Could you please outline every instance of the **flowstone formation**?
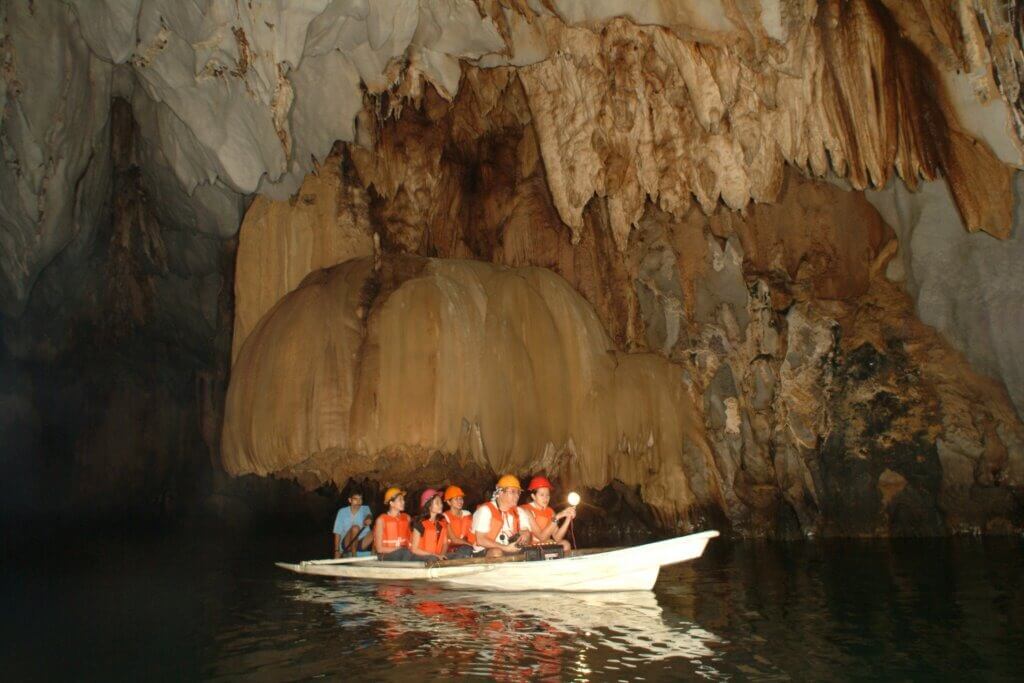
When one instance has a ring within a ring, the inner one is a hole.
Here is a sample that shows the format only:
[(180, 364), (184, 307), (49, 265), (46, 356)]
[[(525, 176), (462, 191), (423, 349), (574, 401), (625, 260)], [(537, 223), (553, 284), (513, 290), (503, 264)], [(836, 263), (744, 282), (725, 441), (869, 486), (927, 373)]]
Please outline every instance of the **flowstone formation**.
[[(483, 482), (502, 466), (545, 469), (568, 485), (607, 487), (665, 529), (721, 522), (749, 535), (914, 534), (1020, 529), (1024, 334), (1020, 259), (1024, 154), (1024, 11), (997, 0), (701, 0), (613, 2), (582, 0), (200, 0), (16, 0), (0, 5), (0, 227), (0, 316), (3, 425), (18, 453), (1, 460), (15, 489), (23, 471), (43, 471), (38, 485), (61, 475), (106, 500), (123, 488), (142, 500), (209, 457), (215, 469), (295, 477), (306, 485), (388, 477), (423, 485), (458, 465)], [(471, 349), (479, 385), (448, 391), (465, 369), (426, 350), (465, 343), (465, 336), (491, 340)], [(522, 352), (496, 355), (487, 320), (553, 319), (521, 331)], [(399, 375), (420, 391), (406, 419), (368, 396), (395, 393)], [(499, 381), (521, 382), (541, 366), (550, 385), (510, 395)], [(477, 293), (472, 307), (449, 311), (452, 280)], [(560, 382), (586, 387), (601, 407), (586, 408)], [(120, 443), (117, 415), (139, 426)], [(416, 325), (433, 331), (430, 339), (406, 338)], [(229, 370), (233, 377), (226, 423), (222, 418)], [(389, 347), (398, 375), (380, 365)], [(582, 378), (574, 364), (605, 369)], [(545, 411), (524, 407), (532, 390)], [(512, 305), (506, 285), (530, 302)]]
[(600, 488), (614, 479), (639, 489), (670, 527), (679, 519), (697, 523), (701, 508), (721, 507), (715, 468), (681, 369), (656, 354), (618, 354), (590, 306), (561, 278), (542, 268), (501, 268), (482, 262), (395, 256), (374, 264), (372, 258), (357, 259), (314, 273), (278, 303), (247, 338), (234, 365), (225, 418), (224, 463), (228, 472), (296, 476), (315, 484), (364, 476), (380, 481), (422, 482), (490, 478), (492, 472), (558, 471), (579, 485)]

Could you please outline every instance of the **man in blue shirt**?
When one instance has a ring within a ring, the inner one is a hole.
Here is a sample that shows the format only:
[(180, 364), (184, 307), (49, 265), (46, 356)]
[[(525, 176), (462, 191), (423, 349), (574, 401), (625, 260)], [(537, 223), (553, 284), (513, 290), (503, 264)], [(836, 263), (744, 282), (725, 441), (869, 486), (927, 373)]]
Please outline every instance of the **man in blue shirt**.
[(354, 555), (357, 550), (366, 550), (374, 540), (371, 532), (373, 521), (372, 512), (369, 507), (362, 504), (363, 500), (361, 492), (352, 492), (348, 498), (349, 506), (339, 509), (334, 524), (334, 557), (339, 558), (342, 554)]

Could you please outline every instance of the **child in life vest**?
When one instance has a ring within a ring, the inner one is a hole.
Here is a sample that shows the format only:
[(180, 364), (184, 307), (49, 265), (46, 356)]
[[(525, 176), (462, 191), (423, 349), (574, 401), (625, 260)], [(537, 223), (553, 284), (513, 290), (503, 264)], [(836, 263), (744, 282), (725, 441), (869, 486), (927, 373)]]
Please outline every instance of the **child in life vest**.
[(464, 509), (465, 495), (460, 487), (453, 485), (445, 489), (444, 500), (450, 507), (444, 514), (447, 524), (449, 543), (449, 549), (447, 554), (448, 558), (465, 558), (483, 555), (483, 551), (475, 552), (473, 547), (476, 541), (476, 536), (472, 529), (472, 515)]
[(374, 528), (374, 550), (382, 561), (413, 561), (417, 559), (410, 550), (411, 532), (411, 521), (409, 515), (404, 512), (405, 502), (405, 492), (396, 487), (391, 487), (385, 492), (384, 501), (389, 510), (377, 518)]
[(444, 559), (449, 543), (447, 523), (443, 514), (443, 504), (440, 492), (432, 488), (428, 488), (421, 496), (421, 515), (414, 521), (410, 547), (417, 560), (427, 560)]
[(534, 476), (527, 487), (531, 495), (531, 501), (519, 507), (529, 518), (534, 542), (538, 544), (559, 542), (567, 553), (572, 549), (569, 542), (564, 538), (571, 522), (575, 517), (576, 511), (574, 506), (568, 507), (556, 514), (549, 505), (551, 496), (552, 484), (545, 476)]

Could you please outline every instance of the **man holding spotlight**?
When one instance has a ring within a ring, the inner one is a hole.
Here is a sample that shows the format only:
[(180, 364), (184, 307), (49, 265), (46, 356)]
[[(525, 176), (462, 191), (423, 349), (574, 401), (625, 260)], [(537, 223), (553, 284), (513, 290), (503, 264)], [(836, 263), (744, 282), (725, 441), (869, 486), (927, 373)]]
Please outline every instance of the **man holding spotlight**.
[(535, 544), (560, 543), (567, 554), (572, 549), (565, 537), (576, 514), (576, 505), (579, 501), (579, 495), (574, 492), (569, 494), (569, 506), (556, 514), (550, 506), (551, 494), (553, 487), (550, 481), (544, 476), (534, 476), (527, 487), (531, 497), (531, 501), (520, 506), (520, 510), (525, 512), (530, 524), (529, 528)]

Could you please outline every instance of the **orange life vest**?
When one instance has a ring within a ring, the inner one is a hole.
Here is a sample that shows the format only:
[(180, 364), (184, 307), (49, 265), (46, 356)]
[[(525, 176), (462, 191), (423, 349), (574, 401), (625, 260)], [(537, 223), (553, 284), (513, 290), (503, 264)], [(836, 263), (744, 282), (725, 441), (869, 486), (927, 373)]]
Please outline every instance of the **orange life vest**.
[(446, 522), (443, 518), (439, 518), (436, 522), (428, 519), (421, 521), (422, 529), (419, 544), (420, 549), (432, 554), (441, 554), (444, 540), (446, 536)]
[(483, 505), (489, 508), (491, 512), (490, 528), (485, 538), (494, 542), (504, 525), (504, 516), (512, 516), (512, 523), (513, 535), (520, 532), (519, 517), (516, 508), (512, 508), (508, 513), (502, 513), (496, 505), (492, 502), (486, 502)]
[(530, 502), (519, 507), (528, 513), (536, 526), (538, 533), (546, 529), (548, 525), (552, 523), (555, 514), (553, 509), (549, 506), (541, 510), (537, 508)]
[(472, 529), (472, 515), (467, 513), (460, 516), (456, 517), (453, 510), (449, 510), (444, 513), (445, 518), (450, 526), (455, 537), (466, 541), (471, 544), (475, 544), (476, 540), (476, 536)]
[(406, 547), (410, 546), (411, 531), (410, 516), (405, 513), (400, 513), (394, 517), (386, 513), (379, 516), (384, 522), (382, 533), (382, 546), (394, 548)]

